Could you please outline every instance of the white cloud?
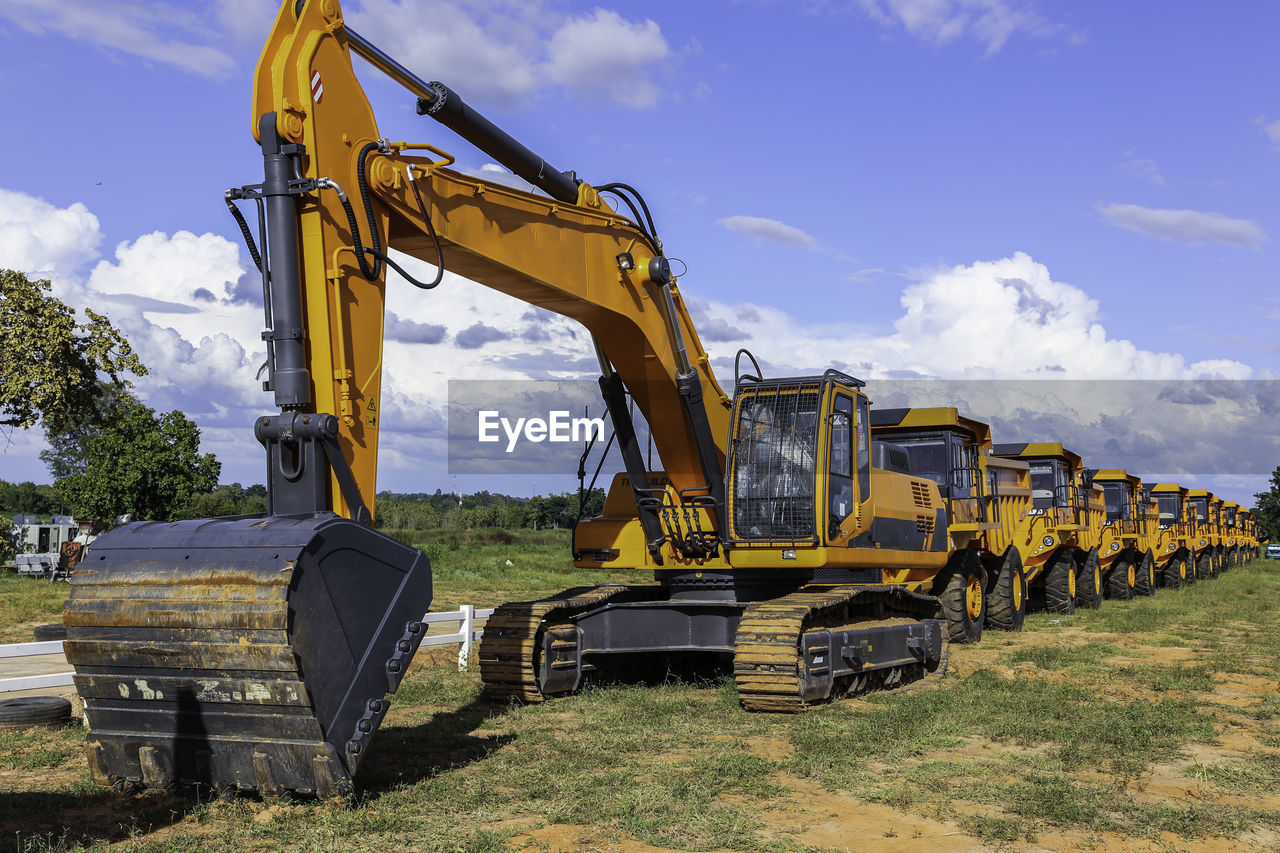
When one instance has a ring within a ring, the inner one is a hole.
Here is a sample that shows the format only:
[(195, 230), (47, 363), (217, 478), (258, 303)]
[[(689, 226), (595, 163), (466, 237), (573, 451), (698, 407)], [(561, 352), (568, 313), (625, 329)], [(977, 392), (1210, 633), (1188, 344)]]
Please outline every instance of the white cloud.
[(797, 248), (812, 250), (819, 250), (820, 246), (817, 239), (800, 229), (771, 218), (739, 215), (719, 219), (716, 223), (730, 230), (748, 235), (757, 239)]
[(102, 239), (98, 219), (80, 201), (63, 208), (58, 208), (42, 199), (19, 192), (0, 189), (0, 267), (16, 270), (32, 276), (61, 279), (97, 256), (97, 248)]
[(511, 105), (534, 96), (537, 86), (535, 67), (539, 50), (537, 27), (541, 14), (540, 3), (512, 4), (496, 2), (465, 5), (438, 0), (365, 0), (362, 10), (345, 10), (345, 17), (356, 30), (424, 79), (439, 79), (456, 86), (463, 98)]
[(1166, 186), (1166, 181), (1157, 164), (1152, 159), (1132, 158), (1121, 163), (1121, 168), (1140, 178), (1158, 186)]
[(670, 54), (670, 49), (657, 23), (652, 20), (628, 21), (613, 11), (597, 8), (590, 15), (571, 19), (555, 32), (550, 41), (548, 70), (551, 78), (572, 90), (591, 95), (602, 96), (633, 107), (648, 108), (656, 105), (660, 89), (650, 80), (651, 69), (661, 64)]
[[(856, 325), (801, 318), (768, 306), (732, 306), (710, 302), (699, 308), (699, 325), (722, 320), (714, 327), (725, 345), (714, 347), (715, 353), (730, 353), (743, 345), (776, 367), (769, 372), (820, 370), (833, 364), (867, 378), (913, 376), (943, 378), (1069, 378), (1073, 379), (1210, 377), (1247, 378), (1252, 374), (1248, 365), (1226, 360), (1189, 361), (1181, 354), (1144, 351), (1130, 341), (1111, 337), (1099, 321), (1100, 306), (1080, 288), (1053, 280), (1046, 267), (1021, 251), (1007, 258), (927, 273), (904, 289), (901, 300), (904, 312), (895, 322), (892, 334), (875, 335)], [(744, 331), (741, 337), (726, 339), (723, 333), (732, 327)], [(750, 324), (736, 321), (746, 308), (755, 317)], [(731, 370), (731, 358), (716, 361), (718, 369)]]
[(52, 3), (45, 0), (6, 0), (0, 7), (0, 15), (33, 35), (43, 35), (48, 32), (173, 66), (197, 75), (216, 78), (232, 73), (239, 67), (230, 55), (201, 41), (215, 41), (216, 35), (201, 17), (173, 4), (154, 2), (115, 2), (106, 4), (92, 0), (60, 0)]
[(609, 9), (599, 8), (581, 17), (566, 17), (538, 2), (513, 2), (502, 0), (460, 4), (439, 0), (365, 0), (362, 10), (347, 9), (346, 16), (354, 28), (424, 79), (440, 78), (471, 103), (507, 105), (521, 104), (537, 96), (548, 79), (578, 94), (609, 99), (630, 107), (645, 108), (655, 105), (661, 92), (651, 75), (672, 53), (657, 23), (649, 19), (631, 21)]
[(1274, 151), (1280, 152), (1280, 119), (1268, 122), (1262, 116), (1254, 120), (1259, 126), (1261, 131), (1269, 140)]
[[(985, 55), (995, 55), (1015, 34), (1044, 39), (1061, 33), (1063, 28), (1038, 14), (1031, 3), (1018, 0), (857, 0), (871, 19), (885, 26), (901, 26), (910, 34), (924, 41), (940, 45), (963, 38), (973, 39), (984, 47)], [(1068, 33), (1067, 43), (1075, 45), (1083, 41), (1084, 35), (1078, 32)]]
[(1268, 238), (1264, 230), (1251, 220), (1231, 218), (1218, 213), (1189, 210), (1147, 208), (1139, 205), (1113, 203), (1100, 206), (1099, 210), (1109, 222), (1123, 228), (1163, 240), (1184, 242), (1193, 245), (1214, 243), (1258, 249)]
[[(879, 383), (901, 375), (961, 378), (1181, 379), (1205, 376), (1246, 378), (1253, 374), (1248, 365), (1224, 359), (1193, 360), (1179, 353), (1145, 351), (1126, 339), (1112, 337), (1100, 322), (1100, 305), (1080, 288), (1053, 280), (1046, 268), (1021, 252), (1010, 257), (929, 272), (902, 290), (902, 312), (888, 333), (829, 318), (852, 315), (837, 304), (819, 315), (802, 317), (772, 307), (691, 301), (690, 306), (721, 375), (732, 372), (732, 353), (742, 345), (754, 350), (768, 374), (796, 374), (834, 366)], [(138, 382), (138, 391), (148, 404), (164, 410), (178, 407), (192, 416), (225, 466), (224, 480), (261, 481), (262, 452), (249, 436), (252, 417), (274, 409), (254, 376), (264, 357), (261, 308), (233, 298), (246, 267), (237, 247), (219, 236), (152, 233), (118, 246), (112, 259), (99, 262), (85, 280), (69, 283), (73, 304), (104, 306), (153, 372)], [(391, 274), (387, 286), (388, 333), (383, 356), (383, 468), (443, 472), (443, 416), (450, 379), (592, 378), (598, 371), (589, 335), (578, 323), (446, 272), (440, 287), (424, 293)], [(77, 234), (97, 235), (96, 220), (82, 207), (60, 208), (10, 192), (30, 215), (16, 241), (57, 232), (49, 223), (71, 221)], [(420, 279), (435, 273), (431, 265), (396, 253), (397, 260)], [(57, 247), (75, 245), (60, 237), (39, 243), (48, 256), (69, 263)], [(1118, 420), (1102, 424), (1127, 449)], [(0, 228), (0, 259), (15, 240)], [(1141, 413), (1110, 413), (1133, 424)], [(1081, 411), (1084, 425), (1097, 415)], [(383, 485), (403, 489), (403, 479)]]

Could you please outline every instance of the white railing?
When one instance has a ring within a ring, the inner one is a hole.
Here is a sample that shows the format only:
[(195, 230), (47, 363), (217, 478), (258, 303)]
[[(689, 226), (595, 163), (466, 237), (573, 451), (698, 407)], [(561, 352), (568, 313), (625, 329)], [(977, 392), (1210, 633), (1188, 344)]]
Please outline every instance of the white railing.
[[(494, 613), (493, 609), (477, 609), (471, 605), (463, 605), (458, 611), (426, 614), (421, 621), (427, 624), (455, 622), (460, 624), (456, 633), (426, 636), (421, 644), (422, 648), (458, 644), (458, 669), (466, 671), (473, 644), (482, 636), (483, 631), (476, 628), (476, 621), (486, 619)], [(68, 671), (54, 673), (0, 678), (0, 693), (73, 685), (73, 673)], [(0, 645), (0, 659), (60, 655), (64, 652), (61, 640)]]
[(460, 623), (459, 631), (452, 634), (428, 636), (421, 643), (422, 647), (459, 644), (458, 667), (461, 672), (468, 668), (468, 663), (473, 643), (482, 636), (483, 631), (475, 629), (475, 620), (486, 619), (494, 613), (493, 609), (476, 610), (472, 605), (463, 605), (458, 611), (428, 614), (421, 620), (425, 623), (455, 622)]
[[(69, 671), (53, 673), (0, 678), (0, 693), (66, 686), (71, 685), (73, 673)], [(62, 640), (32, 642), (0, 645), (0, 658), (18, 658), (59, 655), (63, 653)]]

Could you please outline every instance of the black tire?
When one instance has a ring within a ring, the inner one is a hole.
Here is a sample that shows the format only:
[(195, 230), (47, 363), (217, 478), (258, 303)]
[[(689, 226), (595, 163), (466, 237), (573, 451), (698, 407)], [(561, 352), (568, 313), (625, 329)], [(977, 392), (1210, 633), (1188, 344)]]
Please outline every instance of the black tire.
[(45, 641), (62, 640), (66, 640), (66, 627), (61, 624), (46, 624), (36, 626), (33, 631), (34, 639), (41, 642)]
[(1134, 596), (1136, 590), (1138, 569), (1135, 563), (1135, 555), (1125, 552), (1115, 560), (1107, 576), (1105, 586), (1105, 596), (1110, 599), (1121, 600), (1131, 600)]
[(1163, 572), (1162, 580), (1164, 588), (1181, 589), (1189, 583), (1189, 570), (1188, 561), (1183, 557), (1174, 557), (1167, 563)]
[(1068, 614), (1073, 613), (1076, 607), (1076, 563), (1074, 554), (1068, 548), (1061, 548), (1047, 562), (1045, 577), (1045, 607), (1048, 612)]
[(1022, 630), (1027, 608), (1027, 585), (1020, 554), (1015, 547), (1010, 546), (1002, 559), (994, 559), (987, 566), (990, 579), (987, 602), (986, 625), (1000, 630), (1017, 631)]
[(71, 711), (71, 702), (63, 697), (45, 696), (35, 696), (0, 700), (0, 729), (15, 729), (38, 725), (62, 725), (70, 719)]
[(987, 609), (986, 582), (986, 573), (976, 552), (966, 549), (954, 553), (943, 573), (935, 580), (933, 589), (940, 600), (946, 617), (948, 635), (953, 643), (977, 643), (981, 638)]
[(1092, 548), (1087, 553), (1077, 576), (1077, 606), (1093, 609), (1100, 607), (1103, 599), (1103, 586), (1100, 563), (1096, 548)]
[(1155, 596), (1158, 581), (1153, 553), (1149, 548), (1141, 557), (1136, 570), (1136, 581), (1134, 589), (1135, 594), (1139, 596)]
[(1196, 568), (1196, 579), (1211, 579), (1216, 577), (1216, 566), (1212, 549), (1206, 548), (1201, 553), (1197, 559)]

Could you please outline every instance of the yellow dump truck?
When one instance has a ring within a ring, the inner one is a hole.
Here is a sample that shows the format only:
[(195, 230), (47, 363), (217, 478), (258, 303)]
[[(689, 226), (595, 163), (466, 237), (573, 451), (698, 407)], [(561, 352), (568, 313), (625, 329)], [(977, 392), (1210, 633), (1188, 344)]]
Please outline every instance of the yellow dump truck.
[(1122, 469), (1103, 469), (1093, 472), (1092, 482), (1103, 489), (1105, 508), (1105, 521), (1099, 533), (1098, 552), (1106, 597), (1127, 600), (1136, 595), (1154, 595), (1157, 584), (1154, 555), (1151, 546), (1151, 534), (1156, 526), (1155, 512), (1144, 495), (1140, 478)]
[(1105, 517), (1105, 506), (1101, 487), (1085, 482), (1081, 457), (1057, 442), (995, 444), (993, 449), (994, 456), (1028, 463), (1032, 489), (1032, 509), (1018, 536), (1031, 591), (1051, 612), (1070, 613), (1078, 606), (1099, 607), (1103, 597), (1103, 580), (1097, 545)]
[(955, 407), (921, 407), (871, 410), (872, 434), (883, 455), (901, 454), (913, 474), (929, 478), (938, 485), (945, 502), (953, 567), (968, 567), (970, 580), (963, 597), (942, 595), (944, 606), (949, 610), (964, 608), (964, 619), (958, 623), (954, 616), (949, 624), (962, 624), (970, 641), (980, 636), (983, 623), (1004, 630), (1020, 630), (1027, 607), (1027, 578), (1018, 538), (1032, 507), (1030, 467), (1026, 462), (991, 456), (990, 427), (985, 423), (960, 415)]
[(1176, 483), (1156, 483), (1146, 485), (1144, 489), (1157, 505), (1157, 525), (1152, 535), (1151, 547), (1154, 557), (1156, 570), (1164, 587), (1179, 588), (1195, 579), (1192, 544), (1195, 527), (1191, 508), (1187, 500), (1188, 489)]
[(1193, 533), (1189, 543), (1192, 558), (1191, 563), (1194, 573), (1194, 579), (1215, 578), (1218, 573), (1218, 555), (1221, 538), (1217, 520), (1218, 514), (1218, 504), (1212, 492), (1206, 489), (1189, 489), (1186, 494), (1193, 527)]

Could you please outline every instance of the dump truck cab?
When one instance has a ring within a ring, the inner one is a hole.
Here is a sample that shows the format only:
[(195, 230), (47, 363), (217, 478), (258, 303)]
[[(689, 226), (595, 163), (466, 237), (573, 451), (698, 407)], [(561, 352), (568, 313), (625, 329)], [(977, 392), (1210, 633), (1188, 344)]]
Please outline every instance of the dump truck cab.
[(1128, 600), (1136, 594), (1153, 595), (1156, 588), (1155, 564), (1150, 541), (1150, 530), (1155, 524), (1155, 516), (1148, 516), (1148, 507), (1140, 478), (1122, 469), (1102, 469), (1088, 472), (1086, 479), (1102, 489), (1106, 516), (1098, 538), (1099, 557), (1107, 597)]
[(993, 457), (989, 425), (961, 415), (955, 407), (875, 408), (871, 414), (872, 432), (881, 455), (902, 457), (912, 472), (936, 482), (944, 499), (953, 566), (976, 560), (982, 564), (982, 587), (987, 600), (985, 622), (1008, 631), (1020, 628), (1027, 607), (1026, 582), (1022, 551), (1016, 545), (1017, 532), (1032, 506), (1030, 467), (1025, 461)]
[(995, 444), (993, 456), (1028, 462), (1033, 504), (1019, 531), (1018, 538), (1031, 589), (1050, 611), (1071, 613), (1077, 605), (1097, 607), (1103, 598), (1103, 582), (1097, 544), (1106, 513), (1102, 488), (1086, 481), (1082, 458), (1058, 442)]

